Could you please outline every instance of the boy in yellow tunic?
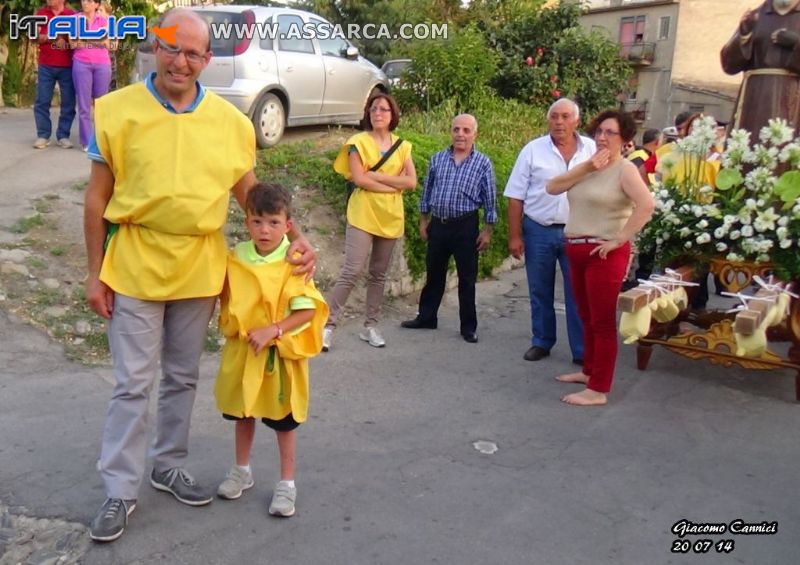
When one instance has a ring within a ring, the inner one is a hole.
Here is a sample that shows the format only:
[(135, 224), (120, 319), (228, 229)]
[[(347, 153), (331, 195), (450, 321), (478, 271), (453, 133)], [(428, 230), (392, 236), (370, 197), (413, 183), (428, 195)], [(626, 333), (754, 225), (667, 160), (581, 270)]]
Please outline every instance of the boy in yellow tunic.
[(238, 244), (229, 254), (225, 286), (221, 298), (220, 328), (226, 339), (215, 389), (217, 405), (225, 419), (235, 420), (235, 463), (217, 490), (220, 498), (235, 499), (254, 484), (249, 463), (257, 417), (276, 432), (279, 451), (281, 480), (274, 489), (269, 511), (272, 515), (289, 517), (295, 513), (296, 488), (294, 483), (295, 429), (307, 419), (308, 395), (308, 358), (318, 354), (322, 347), (322, 328), (328, 315), (328, 307), (312, 282), (306, 282), (304, 276), (292, 274), (293, 266), (284, 258), (289, 244), (286, 234), (291, 228), (289, 193), (282, 186), (259, 184), (248, 192), (246, 203), (246, 224), (252, 240)]

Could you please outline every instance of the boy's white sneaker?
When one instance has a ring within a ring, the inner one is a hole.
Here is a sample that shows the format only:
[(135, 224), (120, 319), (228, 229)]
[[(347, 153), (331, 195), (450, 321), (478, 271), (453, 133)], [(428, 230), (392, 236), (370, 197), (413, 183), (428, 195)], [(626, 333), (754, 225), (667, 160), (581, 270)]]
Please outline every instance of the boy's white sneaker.
[(251, 473), (243, 470), (235, 464), (228, 472), (225, 479), (218, 488), (217, 493), (219, 497), (230, 500), (238, 499), (242, 495), (243, 491), (248, 489), (255, 485)]
[(374, 327), (366, 327), (359, 335), (360, 339), (367, 342), (374, 347), (380, 348), (385, 346), (385, 341), (379, 331)]
[(328, 352), (331, 346), (333, 329), (332, 327), (324, 327), (322, 335), (322, 352)]
[(45, 138), (37, 138), (32, 146), (37, 149), (43, 149), (50, 145), (50, 140)]
[(295, 504), (297, 491), (296, 487), (291, 487), (286, 483), (282, 481), (277, 483), (274, 489), (272, 499), (269, 508), (269, 513), (274, 516), (289, 517), (295, 515)]

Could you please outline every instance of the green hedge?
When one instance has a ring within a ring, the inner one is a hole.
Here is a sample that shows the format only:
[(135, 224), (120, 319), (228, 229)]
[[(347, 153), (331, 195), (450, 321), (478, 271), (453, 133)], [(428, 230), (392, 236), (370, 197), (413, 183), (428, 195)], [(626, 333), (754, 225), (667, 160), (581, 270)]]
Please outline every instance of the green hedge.
[[(479, 121), (477, 148), (491, 159), (495, 168), (498, 196), (498, 223), (495, 228), (490, 248), (480, 256), (480, 275), (489, 277), (508, 255), (508, 231), (505, 199), (502, 194), (519, 151), (531, 139), (542, 134), (545, 128), (544, 111), (514, 101), (492, 98), (480, 100), (472, 111)], [(404, 116), (396, 133), (413, 144), (412, 154), (419, 180), (417, 189), (405, 193), (405, 257), (412, 276), (417, 279), (425, 275), (425, 243), (418, 234), (419, 211), (418, 207), (425, 175), (432, 155), (450, 145), (449, 131), (452, 118), (456, 115), (455, 104), (450, 101), (427, 113), (413, 113)], [(318, 187), (343, 223), (345, 216), (344, 179), (333, 171), (332, 164), (339, 149), (322, 150), (312, 141), (299, 143), (280, 145), (260, 152), (256, 171), (259, 178), (280, 182), (290, 187), (301, 184), (311, 187)]]

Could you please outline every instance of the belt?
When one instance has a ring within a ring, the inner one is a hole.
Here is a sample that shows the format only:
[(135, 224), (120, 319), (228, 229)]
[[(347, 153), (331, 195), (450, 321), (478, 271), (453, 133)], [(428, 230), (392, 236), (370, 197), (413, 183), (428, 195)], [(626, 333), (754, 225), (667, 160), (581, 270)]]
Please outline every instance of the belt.
[(594, 244), (603, 243), (606, 241), (600, 238), (590, 237), (572, 237), (570, 238), (566, 238), (566, 242), (570, 244)]
[(449, 218), (444, 218), (433, 215), (433, 219), (435, 219), (442, 224), (450, 224), (473, 218), (479, 213), (477, 209), (461, 215)]

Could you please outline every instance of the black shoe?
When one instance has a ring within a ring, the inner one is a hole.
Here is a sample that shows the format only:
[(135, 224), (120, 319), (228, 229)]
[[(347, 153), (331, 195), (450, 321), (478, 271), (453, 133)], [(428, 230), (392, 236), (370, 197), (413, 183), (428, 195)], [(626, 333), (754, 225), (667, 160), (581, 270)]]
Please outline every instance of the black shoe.
[(550, 351), (538, 346), (531, 346), (525, 353), (523, 357), (526, 361), (538, 361), (550, 355)]
[(151, 485), (158, 490), (171, 493), (176, 499), (185, 504), (192, 506), (200, 506), (208, 504), (213, 500), (212, 496), (205, 492), (188, 472), (181, 468), (176, 467), (163, 472), (157, 472), (154, 468), (151, 474), (150, 481)]
[(437, 321), (426, 321), (417, 317), (413, 319), (401, 322), (401, 327), (409, 329), (437, 329), (438, 323)]
[(477, 343), (478, 341), (478, 337), (476, 332), (466, 332), (462, 334), (464, 341), (465, 341), (469, 343)]
[(104, 542), (109, 542), (117, 539), (122, 535), (127, 524), (128, 516), (132, 513), (136, 506), (136, 499), (126, 500), (116, 498), (107, 498), (91, 524), (89, 531), (89, 535), (92, 540)]
[(572, 363), (576, 365), (583, 366), (584, 364), (584, 360), (580, 358), (573, 358), (572, 361)]

